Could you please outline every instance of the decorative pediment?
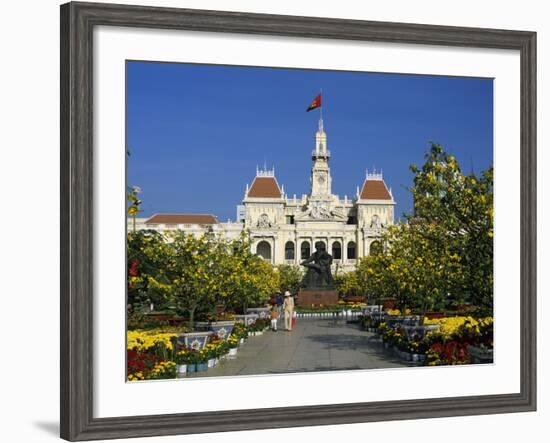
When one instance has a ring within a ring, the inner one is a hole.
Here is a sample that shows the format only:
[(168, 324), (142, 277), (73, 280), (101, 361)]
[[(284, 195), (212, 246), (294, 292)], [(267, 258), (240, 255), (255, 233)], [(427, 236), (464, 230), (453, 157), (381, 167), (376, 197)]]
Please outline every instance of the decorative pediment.
[(300, 213), (296, 215), (295, 220), (298, 221), (346, 221), (347, 217), (340, 211), (336, 209), (332, 209), (329, 201), (319, 201), (310, 201), (305, 209)]
[(271, 221), (270, 220), (268, 215), (264, 213), (260, 216), (256, 225), (256, 227), (263, 229), (267, 229), (272, 227), (273, 225)]

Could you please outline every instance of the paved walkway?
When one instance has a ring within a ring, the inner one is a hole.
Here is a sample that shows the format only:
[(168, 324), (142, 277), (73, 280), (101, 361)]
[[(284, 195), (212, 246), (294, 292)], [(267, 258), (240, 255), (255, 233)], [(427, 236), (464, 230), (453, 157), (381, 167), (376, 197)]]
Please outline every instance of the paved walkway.
[(406, 362), (396, 358), (391, 352), (384, 350), (381, 342), (376, 334), (362, 331), (357, 324), (351, 324), (342, 319), (299, 319), (296, 326), (292, 332), (281, 330), (276, 332), (266, 331), (263, 335), (250, 337), (246, 341), (239, 349), (237, 356), (233, 359), (222, 360), (218, 366), (205, 372), (187, 375), (189, 377), (224, 376), (285, 373), (316, 371), (362, 369), (400, 367), (407, 366)]

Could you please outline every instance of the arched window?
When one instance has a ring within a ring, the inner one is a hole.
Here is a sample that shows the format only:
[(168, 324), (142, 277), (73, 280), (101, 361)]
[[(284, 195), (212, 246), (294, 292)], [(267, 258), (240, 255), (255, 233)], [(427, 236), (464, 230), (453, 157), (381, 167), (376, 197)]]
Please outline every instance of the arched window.
[(382, 253), (382, 246), (380, 242), (376, 240), (370, 244), (369, 253), (371, 255), (378, 255)]
[(311, 254), (311, 250), (310, 243), (307, 241), (303, 241), (301, 244), (301, 259), (303, 260), (309, 258)]
[(258, 243), (256, 251), (259, 256), (266, 260), (271, 260), (271, 245), (266, 241), (262, 241)]
[(287, 241), (285, 245), (285, 260), (294, 260), (295, 258), (295, 247), (293, 242), (291, 241)]
[(356, 259), (356, 243), (352, 241), (347, 244), (347, 259)]
[(339, 241), (335, 241), (332, 245), (332, 253), (333, 259), (340, 260), (342, 257), (342, 249), (341, 244)]

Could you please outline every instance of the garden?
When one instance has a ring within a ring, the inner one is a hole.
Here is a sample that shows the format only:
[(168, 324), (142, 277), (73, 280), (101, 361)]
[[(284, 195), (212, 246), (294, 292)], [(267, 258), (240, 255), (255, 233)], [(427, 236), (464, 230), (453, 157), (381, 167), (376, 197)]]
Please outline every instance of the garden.
[[(297, 306), (295, 311), (298, 318), (328, 318), (358, 321), (365, 330), (378, 334), (387, 349), (412, 364), (441, 365), (493, 362), (493, 174), (491, 168), (478, 174), (463, 174), (455, 158), (437, 145), (432, 145), (422, 168), (411, 166), (414, 177), (412, 189), (414, 208), (406, 221), (387, 227), (371, 246), (369, 255), (360, 259), (354, 271), (334, 275), (341, 301), (334, 305)], [(128, 380), (172, 378), (194, 371), (203, 371), (215, 366), (224, 358), (233, 358), (249, 336), (261, 335), (268, 326), (269, 305), (274, 303), (274, 294), (288, 288), (296, 294), (303, 276), (299, 267), (287, 265), (273, 266), (251, 252), (250, 239), (246, 231), (237, 239), (229, 240), (211, 232), (199, 237), (176, 231), (139, 230), (128, 233)]]
[(366, 308), (359, 318), (359, 322), (365, 330), (378, 334), (386, 349), (406, 361), (428, 366), (492, 363), (493, 359), (493, 316), (483, 317), (468, 315), (460, 315), (446, 316), (441, 313), (429, 315), (425, 317), (410, 315), (410, 311), (402, 313), (397, 309), (377, 310), (370, 311)]
[(222, 360), (236, 357), (238, 350), (250, 336), (254, 336), (268, 329), (269, 324), (268, 320), (260, 318), (248, 327), (239, 322), (232, 322), (231, 332), (224, 337), (220, 337), (214, 330), (207, 331), (202, 335), (205, 339), (195, 339), (195, 334), (180, 327), (161, 327), (149, 329), (128, 331), (127, 350), (127, 381), (170, 379), (181, 377), (197, 372), (204, 372), (211, 368), (216, 367)]
[(463, 174), (455, 158), (434, 143), (426, 156), (426, 161), (422, 168), (411, 166), (411, 170), (415, 175), (411, 191), (414, 201), (414, 209), (407, 222), (390, 226), (382, 236), (375, 251), (361, 260), (356, 270), (342, 278), (342, 286), (349, 293), (366, 293), (372, 308), (365, 308), (360, 320), (365, 329), (379, 333), (387, 349), (392, 349), (402, 358), (431, 365), (483, 363), (493, 362), (493, 168), (481, 172), (478, 177), (473, 173)]
[(264, 307), (269, 299), (278, 289), (281, 283), (281, 273), (259, 257), (251, 254), (248, 239), (245, 235), (233, 242), (210, 234), (202, 237), (195, 237), (178, 231), (164, 234), (151, 230), (142, 230), (128, 233), (128, 286), (127, 377), (129, 381), (173, 378), (187, 373), (206, 370), (217, 365), (221, 359), (235, 356), (238, 348), (250, 335), (257, 335), (268, 327), (267, 312), (265, 308), (256, 311), (256, 307)]

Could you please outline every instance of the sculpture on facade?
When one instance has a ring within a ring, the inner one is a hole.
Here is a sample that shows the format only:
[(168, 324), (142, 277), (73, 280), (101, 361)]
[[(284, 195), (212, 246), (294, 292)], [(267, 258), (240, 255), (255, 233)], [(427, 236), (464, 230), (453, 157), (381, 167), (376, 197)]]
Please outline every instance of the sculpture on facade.
[(383, 226), (381, 222), (380, 217), (376, 214), (374, 215), (373, 215), (370, 226), (372, 228), (381, 229)]
[(272, 227), (272, 223), (271, 223), (268, 215), (266, 214), (262, 214), (259, 219), (257, 223), (257, 227), (260, 228), (270, 228)]
[(330, 208), (330, 203), (325, 201), (310, 201), (305, 209), (301, 213), (297, 215), (297, 220), (332, 220), (343, 221), (347, 219), (343, 212), (335, 208)]
[(334, 281), (331, 272), (332, 256), (326, 251), (325, 244), (319, 241), (315, 243), (315, 252), (307, 259), (301, 262), (302, 266), (306, 267), (307, 271), (302, 281), (302, 287), (306, 289), (324, 289), (329, 290), (334, 289)]

